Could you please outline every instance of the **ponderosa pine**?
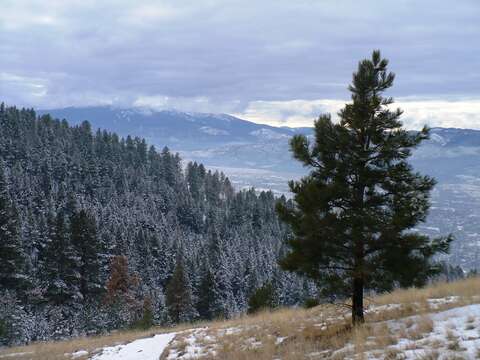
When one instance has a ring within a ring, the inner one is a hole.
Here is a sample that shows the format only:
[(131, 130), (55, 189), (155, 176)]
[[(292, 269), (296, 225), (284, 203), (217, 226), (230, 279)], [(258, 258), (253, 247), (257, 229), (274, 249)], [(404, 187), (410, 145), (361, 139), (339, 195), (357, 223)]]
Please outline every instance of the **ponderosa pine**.
[(352, 101), (339, 112), (339, 122), (333, 122), (329, 114), (321, 115), (315, 123), (315, 138), (312, 144), (306, 136), (298, 135), (291, 140), (291, 148), (294, 157), (310, 169), (310, 173), (299, 181), (290, 182), (290, 188), (294, 195), (294, 208), (280, 203), (277, 210), (283, 220), (291, 226), (294, 235), (289, 241), (290, 251), (280, 262), (284, 269), (303, 274), (315, 279), (324, 292), (333, 297), (350, 297), (352, 302), (352, 320), (355, 325), (364, 321), (364, 290), (385, 291), (397, 286), (421, 285), (439, 269), (432, 260), (435, 253), (448, 251), (451, 237), (432, 239), (413, 230), (416, 225), (425, 220), (430, 205), (429, 195), (436, 182), (433, 178), (416, 173), (407, 161), (413, 150), (424, 140), (428, 138), (429, 130), (425, 127), (419, 132), (407, 132), (399, 119), (402, 113), (401, 109), (391, 110), (392, 98), (383, 96), (384, 92), (393, 85), (394, 74), (387, 71), (388, 60), (382, 58), (379, 51), (374, 51), (371, 58), (360, 62), (349, 87)]

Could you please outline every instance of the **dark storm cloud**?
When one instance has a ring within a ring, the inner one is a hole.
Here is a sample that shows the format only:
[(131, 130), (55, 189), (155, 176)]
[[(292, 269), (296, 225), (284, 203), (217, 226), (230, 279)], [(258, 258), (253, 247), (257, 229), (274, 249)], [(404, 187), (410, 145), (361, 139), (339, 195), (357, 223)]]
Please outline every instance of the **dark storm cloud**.
[[(480, 50), (477, 44), (480, 37), (480, 3), (476, 1), (287, 1), (278, 0), (252, 1), (108, 1), (72, 0), (34, 1), (2, 1), (0, 17), (0, 98), (10, 103), (40, 107), (104, 104), (173, 107), (188, 110), (237, 113), (261, 122), (263, 116), (272, 122), (309, 120), (319, 108), (331, 108), (331, 103), (319, 103), (322, 99), (343, 100), (348, 98), (346, 87), (358, 60), (369, 55), (372, 49), (379, 48), (391, 61), (391, 67), (398, 75), (393, 95), (421, 104), (425, 101), (466, 101), (475, 110), (478, 104), (480, 72)], [(480, 120), (475, 116), (468, 121)]]

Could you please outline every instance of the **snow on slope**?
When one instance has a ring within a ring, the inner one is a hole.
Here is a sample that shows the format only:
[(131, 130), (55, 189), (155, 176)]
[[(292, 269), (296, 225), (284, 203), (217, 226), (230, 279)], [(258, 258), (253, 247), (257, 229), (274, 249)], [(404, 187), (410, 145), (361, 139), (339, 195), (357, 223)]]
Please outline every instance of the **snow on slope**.
[[(478, 359), (480, 355), (479, 353), (480, 345), (479, 329), (480, 325), (480, 304), (475, 304), (456, 308), (430, 315), (430, 317), (433, 322), (433, 330), (418, 340), (400, 339), (395, 348), (402, 350), (406, 360), (410, 360), (418, 359), (434, 350), (441, 354), (438, 359), (450, 359), (454, 356), (460, 355), (466, 359)], [(410, 319), (418, 321), (418, 316)]]
[[(434, 298), (425, 300), (429, 309), (433, 312), (391, 320), (369, 323), (380, 329), (385, 325), (395, 340), (388, 344), (374, 341), (376, 336), (382, 336), (386, 334), (381, 330), (366, 339), (365, 348), (356, 353), (356, 345), (351, 342), (341, 349), (330, 348), (321, 352), (305, 353), (305, 359), (336, 359), (355, 360), (361, 358), (372, 360), (396, 359), (400, 360), (415, 360), (424, 359), (447, 360), (457, 359), (468, 360), (480, 359), (480, 304), (456, 307), (448, 310), (434, 312), (445, 306), (459, 304), (460, 300), (459, 296), (450, 296), (443, 298)], [(294, 330), (287, 336), (280, 336), (270, 327), (268, 322), (261, 325), (244, 325), (222, 329), (204, 328), (183, 331), (171, 342), (164, 355), (169, 360), (197, 359), (214, 357), (221, 348), (226, 345), (239, 349), (261, 352), (262, 348), (272, 346), (281, 347), (284, 341), (289, 338), (294, 339), (297, 335)], [(405, 304), (390, 304), (369, 307), (368, 312), (378, 314), (403, 309)], [(313, 326), (326, 330), (328, 326), (343, 320), (343, 316), (322, 318), (320, 323), (314, 316), (308, 319), (314, 322)], [(421, 304), (417, 302), (409, 303), (420, 308)], [(431, 324), (431, 328), (426, 329), (424, 323)], [(271, 337), (273, 341), (263, 342)], [(256, 333), (264, 335), (257, 338)]]
[(289, 136), (275, 131), (270, 129), (263, 128), (261, 129), (250, 132), (251, 135), (260, 138), (268, 140), (276, 140), (280, 139), (289, 138)]
[[(385, 359), (386, 354), (396, 354), (400, 357), (387, 357), (392, 359), (413, 360), (424, 359), (447, 360), (457, 359), (466, 360), (480, 359), (480, 303), (454, 308), (441, 312), (424, 315), (417, 315), (399, 319), (386, 321), (390, 330), (399, 335), (396, 340), (396, 344), (380, 349), (371, 350), (364, 353), (364, 358), (370, 360), (378, 360)], [(417, 337), (406, 336), (405, 326), (408, 331), (414, 331), (425, 318), (432, 322), (431, 331), (424, 333)], [(357, 357), (345, 355), (352, 349), (353, 345), (349, 343), (345, 348), (338, 350), (333, 354), (344, 355), (344, 359), (353, 360)], [(448, 299), (444, 302), (440, 298), (440, 302), (432, 302), (433, 305), (452, 302)]]
[(150, 338), (140, 339), (127, 344), (104, 348), (101, 354), (95, 356), (90, 360), (158, 360), (167, 346), (172, 341), (176, 334), (174, 333), (169, 333), (165, 334), (160, 334)]
[(218, 135), (229, 135), (231, 134), (227, 131), (220, 129), (210, 127), (206, 126), (203, 126), (198, 129), (204, 133), (215, 136)]

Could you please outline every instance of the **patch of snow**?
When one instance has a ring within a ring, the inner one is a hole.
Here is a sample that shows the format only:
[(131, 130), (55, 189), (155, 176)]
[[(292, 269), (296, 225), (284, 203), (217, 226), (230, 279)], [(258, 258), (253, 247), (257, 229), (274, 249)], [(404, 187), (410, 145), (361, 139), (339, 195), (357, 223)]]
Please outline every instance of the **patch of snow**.
[(262, 342), (258, 341), (255, 337), (251, 337), (247, 339), (246, 340), (247, 345), (246, 348), (249, 349), (257, 349), (261, 347), (262, 346)]
[(240, 119), (235, 117), (227, 114), (207, 113), (191, 112), (184, 113), (192, 117), (199, 118), (213, 118), (219, 120), (225, 121), (226, 122), (230, 122), (233, 120), (242, 120)]
[(70, 356), (73, 359), (80, 357), (85, 356), (89, 354), (89, 352), (85, 350), (80, 350), (69, 354), (65, 354), (66, 356)]
[(441, 146), (445, 146), (447, 143), (447, 142), (443, 137), (439, 135), (434, 133), (435, 134), (431, 134), (430, 138), (432, 142), (434, 142), (441, 145)]
[(434, 309), (437, 308), (442, 305), (447, 304), (459, 302), (460, 298), (459, 296), (447, 296), (449, 297), (441, 298), (436, 298), (428, 299), (427, 301), (430, 307)]
[(199, 130), (204, 133), (211, 135), (217, 136), (218, 135), (228, 135), (231, 134), (227, 131), (220, 129), (210, 127), (206, 126), (204, 126), (199, 129)]
[(163, 334), (156, 335), (150, 338), (140, 339), (127, 344), (104, 348), (101, 353), (94, 356), (91, 360), (158, 360), (167, 346), (175, 337), (176, 333), (169, 333)]
[(225, 335), (231, 335), (240, 333), (244, 330), (240, 327), (231, 327), (229, 328), (223, 329), (218, 332), (224, 332)]
[(374, 305), (368, 306), (368, 307), (365, 311), (365, 313), (375, 313), (393, 310), (397, 310), (402, 308), (404, 306), (401, 304), (391, 303), (393, 304), (381, 305)]
[[(334, 351), (330, 354), (331, 358), (333, 358), (337, 357), (341, 355), (345, 359), (347, 359), (346, 354), (349, 353), (353, 352), (355, 348), (353, 344), (347, 344), (345, 347)], [(366, 358), (369, 359), (369, 357)]]
[(0, 355), (0, 358), (10, 358), (20, 356), (22, 356), (34, 354), (34, 352), (20, 352), (16, 353), (12, 353), (3, 355)]
[(282, 134), (272, 130), (264, 128), (250, 132), (251, 135), (261, 138), (270, 140), (286, 138), (289, 138), (289, 136), (285, 134)]
[[(422, 334), (422, 338), (413, 340), (405, 338), (400, 338), (396, 344), (389, 347), (389, 349), (394, 349), (402, 352), (402, 359), (409, 360), (415, 360), (426, 356), (435, 350), (439, 355), (438, 360), (452, 359), (456, 356), (461, 359), (470, 360), (478, 359), (478, 349), (480, 349), (480, 337), (478, 331), (480, 324), (480, 304), (474, 304), (455, 308), (437, 313), (426, 315), (433, 321), (433, 330), (429, 333)], [(399, 329), (402, 323), (409, 321), (415, 324), (420, 320), (421, 316), (417, 315), (398, 320), (391, 320), (386, 322), (392, 330)], [(372, 351), (365, 354), (367, 359), (384, 359), (384, 352)], [(430, 299), (429, 303), (433, 300), (442, 300), (441, 302), (455, 301), (455, 297), (441, 299)]]
[[(449, 296), (442, 298), (434, 298), (426, 299), (430, 309), (438, 309), (442, 305), (455, 303), (459, 302), (460, 298), (459, 296)], [(396, 303), (390, 303), (392, 304), (380, 305), (370, 305), (366, 308), (365, 313), (376, 313), (394, 310), (402, 309), (405, 305)], [(409, 305), (421, 305), (417, 302), (414, 302)]]
[(325, 351), (314, 352), (306, 354), (307, 357), (310, 358), (314, 358), (327, 356), (330, 352), (329, 350), (323, 350)]
[[(190, 335), (182, 340), (187, 344), (183, 350), (179, 351), (175, 349), (171, 349), (167, 357), (168, 360), (180, 360), (193, 359), (208, 355), (215, 355), (215, 351), (210, 349), (206, 348), (203, 343), (207, 340), (212, 343), (213, 338), (207, 335), (206, 331), (209, 329), (206, 326), (205, 328), (201, 328), (190, 331)], [(171, 345), (175, 345), (174, 341)]]

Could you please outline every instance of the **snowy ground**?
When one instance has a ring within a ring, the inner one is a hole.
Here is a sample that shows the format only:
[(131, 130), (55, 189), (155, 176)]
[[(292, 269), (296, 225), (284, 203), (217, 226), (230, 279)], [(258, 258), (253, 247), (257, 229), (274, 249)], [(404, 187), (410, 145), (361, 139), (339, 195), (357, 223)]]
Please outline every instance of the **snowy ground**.
[(209, 355), (215, 355), (216, 353), (214, 349), (216, 339), (207, 333), (208, 329), (207, 327), (193, 330), (188, 330), (183, 333), (183, 338), (174, 340), (171, 344), (172, 348), (168, 350), (167, 356), (167, 360), (182, 360), (200, 358)]
[(166, 334), (160, 334), (150, 338), (140, 339), (125, 345), (119, 345), (117, 346), (104, 348), (100, 354), (94, 356), (91, 360), (158, 360), (167, 346), (172, 341), (176, 334), (174, 333), (170, 333)]
[[(464, 359), (480, 359), (480, 305), (476, 304), (452, 309), (438, 313), (429, 316), (433, 323), (433, 330), (425, 334), (419, 339), (413, 340), (402, 338), (399, 341), (393, 348), (402, 351), (405, 356), (405, 360), (416, 359), (435, 353), (439, 355), (438, 359), (451, 359), (455, 356), (460, 356)], [(418, 317), (406, 318), (406, 321), (410, 320), (417, 321)]]
[[(373, 360), (387, 359), (406, 360), (428, 359), (437, 360), (467, 360), (480, 359), (480, 304), (461, 305), (459, 296), (450, 296), (426, 300), (427, 312), (420, 315), (409, 316), (391, 320), (378, 320), (370, 323), (371, 328), (359, 347), (358, 343), (352, 339), (339, 348), (325, 348), (321, 351), (304, 353), (307, 359), (357, 359), (360, 352), (364, 359)], [(227, 344), (235, 349), (245, 351), (250, 354), (269, 346), (277, 349), (296, 336), (294, 331), (302, 331), (306, 324), (298, 324), (296, 330), (283, 335), (269, 327), (268, 323), (261, 324), (245, 324), (227, 327), (208, 327), (196, 328), (173, 333), (161, 334), (148, 338), (140, 339), (127, 344), (105, 348), (95, 355), (90, 354), (89, 360), (159, 360), (160, 358), (170, 360), (183, 360), (219, 356), (219, 350)], [(345, 318), (342, 310), (335, 315), (331, 313), (327, 316), (322, 315), (309, 317), (310, 325), (323, 330)], [(405, 304), (371, 305), (366, 311), (372, 316), (402, 310)], [(75, 353), (65, 354), (67, 358), (86, 358), (89, 354), (83, 350)], [(389, 338), (388, 344), (379, 340)], [(420, 306), (418, 302), (408, 303)], [(276, 359), (284, 359), (282, 355)]]
[[(373, 324), (380, 329), (386, 326), (393, 339), (390, 345), (379, 346), (373, 337), (365, 338), (363, 353), (365, 359), (390, 359), (413, 360), (423, 359), (444, 360), (460, 359), (465, 360), (480, 359), (480, 304), (457, 307), (452, 309), (435, 313), (440, 306), (455, 303), (459, 297), (448, 297), (436, 299), (429, 299), (427, 303), (433, 312), (422, 315), (411, 316), (394, 320), (383, 321)], [(169, 360), (195, 359), (210, 355), (215, 355), (219, 344), (225, 340), (225, 336), (234, 335), (237, 339), (250, 329), (239, 327), (215, 330), (206, 328), (185, 331), (172, 341), (164, 356)], [(345, 347), (338, 350), (328, 350), (304, 355), (311, 359), (357, 359), (358, 354), (352, 355), (359, 349), (352, 343), (348, 343)], [(254, 337), (249, 337), (236, 344), (239, 348), (260, 349), (264, 344)], [(401, 308), (402, 304), (391, 304), (382, 306), (372, 306), (368, 312), (382, 312)], [(329, 318), (314, 325), (325, 328), (339, 319)], [(279, 337), (273, 340), (278, 347), (288, 337)], [(382, 330), (376, 332), (383, 336)]]
[[(475, 304), (420, 316), (412, 316), (396, 320), (384, 321), (392, 333), (397, 334), (395, 344), (366, 351), (363, 358), (371, 360), (385, 359), (388, 353), (392, 359), (411, 360), (425, 359), (442, 360), (469, 360), (480, 359), (480, 304)], [(348, 345), (332, 354), (343, 355), (345, 359), (356, 359), (356, 356), (348, 356), (354, 349), (353, 343)], [(370, 342), (375, 343), (375, 338), (368, 338), (365, 346)], [(420, 328), (427, 322), (427, 330)]]

